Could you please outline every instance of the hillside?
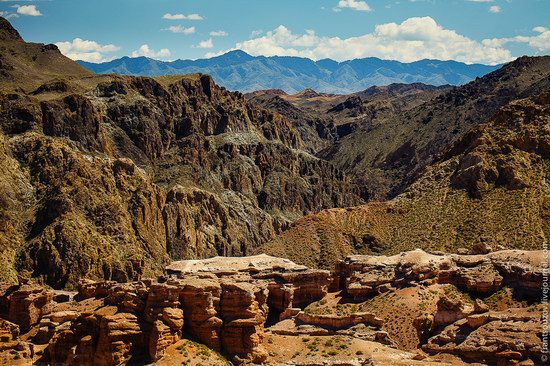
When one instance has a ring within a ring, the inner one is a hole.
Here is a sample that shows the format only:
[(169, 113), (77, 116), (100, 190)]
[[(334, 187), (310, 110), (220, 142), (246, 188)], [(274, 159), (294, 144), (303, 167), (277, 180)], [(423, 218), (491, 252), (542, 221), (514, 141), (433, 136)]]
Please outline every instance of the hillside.
[[(0, 94), (0, 156), (1, 176), (0, 237), (1, 279), (14, 282), (18, 273), (57, 288), (74, 287), (80, 277), (125, 281), (159, 273), (171, 259), (202, 258), (218, 255), (245, 255), (305, 214), (326, 208), (354, 205), (363, 202), (359, 190), (345, 175), (330, 164), (307, 153), (297, 130), (287, 118), (246, 102), (241, 93), (232, 93), (216, 85), (209, 76), (200, 74), (151, 78), (91, 74), (60, 54), (56, 47), (25, 43), (6, 21), (2, 20), (1, 46), (11, 55), (0, 64), (0, 77), (3, 88)], [(35, 52), (47, 48), (48, 62), (36, 64)], [(27, 80), (15, 73), (17, 65), (27, 65)]]
[(470, 129), (486, 121), (502, 106), (516, 99), (532, 96), (550, 89), (550, 56), (520, 58), (489, 74), (466, 85), (454, 88), (412, 108), (407, 108), (387, 115), (370, 123), (364, 123), (353, 133), (346, 136), (317, 155), (330, 161), (342, 170), (355, 177), (366, 186), (370, 196), (379, 199), (391, 198), (402, 192), (422, 173), (423, 169), (433, 161)]
[(258, 251), (291, 259), (298, 263), (330, 269), (334, 262), (352, 253), (393, 254), (417, 248), (433, 251), (457, 252), (461, 248), (468, 250), (478, 247), (538, 249), (550, 234), (550, 188), (548, 184), (550, 171), (550, 94), (544, 93), (534, 97), (514, 101), (503, 107), (487, 122), (471, 130), (445, 151), (441, 159), (428, 166), (420, 177), (402, 194), (387, 202), (373, 202), (359, 207), (330, 209), (297, 220), (292, 227), (261, 247)]
[(98, 64), (80, 61), (79, 64), (97, 73), (103, 74), (114, 73), (128, 75), (155, 76), (172, 74), (207, 73), (219, 84), (232, 90), (247, 92), (269, 89), (281, 89), (288, 93), (295, 93), (307, 88), (326, 93), (348, 94), (361, 91), (375, 85), (381, 86), (396, 83), (422, 83), (434, 85), (463, 85), (500, 67), (475, 64), (470, 65), (453, 61), (423, 60), (410, 63), (369, 58), (338, 62), (329, 59), (314, 61), (306, 58), (292, 57), (266, 57), (262, 56), (254, 57), (242, 51), (236, 50), (213, 58), (193, 60), (160, 61), (144, 57), (132, 58), (126, 57)]
[(22, 42), (21, 36), (19, 34), (6, 19), (0, 17), (0, 91), (18, 90), (19, 91), (29, 92), (34, 90), (44, 82), (58, 78), (65, 79), (76, 77), (81, 79), (94, 74), (60, 54), (56, 46), (50, 45), (27, 43)]
[(339, 95), (323, 93), (319, 93), (309, 89), (293, 94), (288, 94), (280, 90), (263, 90), (245, 94), (247, 99), (265, 108), (275, 111), (288, 118), (297, 128), (306, 146), (312, 153), (316, 154), (327, 148), (331, 147), (342, 138), (354, 132), (362, 126), (371, 126), (378, 120), (391, 116), (399, 112), (410, 109), (424, 103), (449, 90), (452, 86), (446, 85), (437, 87), (420, 83), (410, 84), (393, 84), (386, 86), (374, 86), (360, 92), (347, 95)]

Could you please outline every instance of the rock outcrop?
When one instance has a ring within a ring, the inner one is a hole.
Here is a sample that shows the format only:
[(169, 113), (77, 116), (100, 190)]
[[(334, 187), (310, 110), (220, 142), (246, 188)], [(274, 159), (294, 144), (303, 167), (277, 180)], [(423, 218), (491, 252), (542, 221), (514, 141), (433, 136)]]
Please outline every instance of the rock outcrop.
[[(390, 257), (382, 256), (350, 256), (340, 263), (336, 270), (339, 275), (341, 284), (349, 295), (358, 300), (368, 298), (386, 291), (391, 287), (408, 287), (424, 284), (428, 285), (436, 283), (454, 285), (468, 293), (483, 294), (494, 293), (506, 285), (515, 289), (520, 293), (533, 297), (539, 292), (542, 285), (542, 275), (543, 251), (530, 251), (508, 250), (496, 252), (485, 255), (430, 254), (421, 250), (417, 250)], [(512, 268), (522, 268), (524, 271), (511, 271)]]
[[(6, 286), (0, 300), (8, 320), (2, 323), (2, 338), (14, 346), (18, 344), (19, 328), (25, 330), (34, 344), (46, 345), (45, 351), (36, 358), (42, 362), (75, 364), (114, 365), (124, 364), (129, 360), (161, 360), (165, 355), (166, 349), (183, 338), (190, 338), (200, 342), (210, 349), (223, 353), (237, 363), (249, 362), (262, 363), (268, 356), (263, 346), (265, 339), (265, 326), (271, 311), (275, 318), (289, 306), (303, 306), (320, 299), (327, 293), (332, 280), (328, 271), (314, 271), (286, 260), (265, 256), (239, 258), (216, 258), (200, 261), (193, 260), (174, 263), (167, 268), (167, 278), (161, 278), (161, 282), (149, 280), (125, 283), (84, 280), (80, 282), (76, 296), (77, 303), (54, 302), (53, 292), (32, 285)], [(278, 300), (284, 286), (290, 294), (286, 302), (270, 308), (270, 296)]]
[(34, 287), (29, 285), (25, 285), (8, 295), (8, 300), (9, 304), (8, 313), (8, 320), (19, 325), (23, 329), (27, 330), (32, 326), (37, 324), (42, 317), (50, 313), (52, 308), (53, 293), (40, 287)]
[[(82, 280), (72, 303), (39, 286), (28, 284), (0, 286), (0, 358), (10, 360), (15, 357), (37, 363), (97, 365), (123, 365), (129, 363), (168, 362), (177, 351), (183, 362), (191, 357), (187, 348), (181, 348), (185, 339), (201, 343), (197, 351), (206, 361), (210, 352), (219, 352), (236, 364), (271, 363), (275, 353), (271, 347), (274, 337), (282, 342), (288, 337), (310, 343), (308, 355), (312, 356), (321, 346), (321, 336), (329, 356), (344, 352), (353, 342), (374, 342), (380, 347), (397, 347), (410, 350), (406, 345), (411, 344), (433, 355), (446, 354), (472, 361), (502, 362), (506, 359), (524, 361), (541, 356), (541, 306), (536, 304), (538, 293), (532, 290), (542, 282), (543, 252), (499, 251), (483, 255), (429, 254), (418, 250), (393, 257), (353, 256), (340, 263), (333, 272), (310, 269), (287, 260), (264, 255), (179, 261), (167, 266), (165, 275), (157, 279), (124, 283)], [(517, 298), (509, 298), (506, 302), (513, 301), (507, 311), (493, 311), (480, 296), (493, 308), (505, 289), (510, 289)], [(402, 305), (393, 300), (398, 292), (409, 306), (402, 315)], [(417, 332), (416, 341), (405, 343), (402, 337), (412, 337), (410, 330)], [(497, 286), (485, 286), (495, 278), (493, 271), (501, 277)], [(510, 307), (523, 304), (523, 300), (534, 304), (527, 308)], [(381, 308), (377, 300), (386, 301)], [(523, 270), (510, 272), (513, 267)]]
[(442, 352), (455, 354), (466, 360), (487, 362), (491, 364), (497, 364), (510, 365), (517, 364), (521, 361), (532, 360), (539, 362), (542, 352), (542, 325), (540, 321), (541, 313), (537, 311), (529, 313), (521, 309), (515, 309), (511, 312), (489, 312), (477, 315), (471, 315), (448, 326), (439, 334), (431, 338), (423, 347), (426, 352), (434, 354)]
[(0, 257), (7, 265), (0, 269), (0, 279), (15, 283), (18, 272), (55, 288), (75, 289), (80, 278), (128, 281), (159, 274), (171, 260), (246, 255), (305, 214), (327, 208), (361, 203), (360, 191), (352, 181), (329, 163), (307, 153), (296, 127), (287, 118), (247, 102), (242, 94), (230, 92), (216, 85), (210, 76), (201, 74), (153, 78), (93, 75), (60, 54), (56, 47), (25, 43), (8, 25), (1, 40), (0, 81), (0, 165), (2, 173), (0, 220)]

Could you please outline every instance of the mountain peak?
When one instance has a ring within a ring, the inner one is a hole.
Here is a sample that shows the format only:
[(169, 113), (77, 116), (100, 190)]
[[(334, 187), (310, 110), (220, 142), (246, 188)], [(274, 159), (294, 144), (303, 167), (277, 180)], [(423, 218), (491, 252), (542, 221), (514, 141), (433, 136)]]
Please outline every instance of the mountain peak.
[(242, 50), (233, 50), (218, 56), (218, 58), (222, 58), (236, 60), (243, 61), (255, 58)]
[(22, 41), (22, 38), (19, 33), (11, 24), (8, 20), (2, 17), (0, 17), (0, 40), (11, 41)]
[(307, 98), (311, 98), (318, 97), (320, 94), (314, 90), (310, 88), (305, 88), (305, 89), (293, 95), (296, 97)]

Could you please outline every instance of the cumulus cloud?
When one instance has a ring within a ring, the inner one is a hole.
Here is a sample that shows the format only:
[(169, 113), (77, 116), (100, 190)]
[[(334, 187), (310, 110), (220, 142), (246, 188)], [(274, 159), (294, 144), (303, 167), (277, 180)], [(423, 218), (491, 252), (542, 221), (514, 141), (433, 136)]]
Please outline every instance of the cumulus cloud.
[(201, 41), (195, 48), (197, 48), (208, 49), (213, 48), (213, 42), (211, 37), (210, 39)]
[(224, 31), (220, 30), (221, 31), (213, 31), (209, 33), (211, 35), (209, 36), (217, 37), (221, 37), (228, 36), (228, 33)]
[(533, 30), (534, 32), (543, 33), (548, 31), (548, 28), (540, 26), (536, 26), (538, 27), (534, 27)]
[(17, 9), (16, 10), (17, 14), (29, 16), (41, 16), (43, 15), (38, 9), (36, 5), (21, 5), (23, 6), (17, 5), (12, 6)]
[(499, 6), (495, 5), (489, 8), (489, 12), (494, 13), (500, 13), (502, 10), (503, 9)]
[[(331, 58), (339, 61), (373, 56), (385, 59), (392, 59), (404, 62), (410, 62), (422, 59), (428, 59), (455, 60), (468, 63), (475, 63), (496, 64), (506, 62), (513, 59), (511, 52), (498, 45), (484, 44), (459, 34), (455, 30), (445, 29), (430, 17), (412, 17), (400, 23), (388, 23), (377, 25), (372, 33), (343, 39), (338, 37), (319, 37), (313, 30), (309, 30), (302, 34), (296, 34), (283, 25), (262, 35), (236, 44), (233, 49), (240, 49), (252, 55), (264, 55), (268, 56), (281, 55), (307, 57), (315, 60), (326, 58)], [(217, 54), (208, 54), (212, 56)]]
[(509, 43), (521, 43), (526, 44), (531, 47), (541, 52), (550, 50), (550, 31), (547, 27), (538, 26), (533, 28), (533, 32), (538, 33), (537, 35), (533, 35), (527, 36), (523, 35), (512, 37), (504, 38), (500, 38), (486, 39), (482, 41), (483, 44), (490, 47), (502, 47)]
[(143, 56), (151, 58), (166, 58), (170, 56), (171, 54), (170, 50), (166, 48), (161, 49), (158, 51), (152, 50), (148, 44), (144, 44), (140, 46), (138, 50), (136, 50), (131, 53), (131, 57), (139, 57)]
[(175, 26), (171, 26), (167, 28), (162, 29), (162, 30), (167, 31), (174, 33), (186, 34), (187, 35), (195, 33), (196, 30), (194, 26), (192, 27), (185, 27), (181, 25), (177, 25)]
[(358, 11), (372, 11), (372, 9), (365, 1), (359, 0), (339, 0), (338, 4), (336, 8), (334, 8), (335, 11), (339, 11), (344, 8), (349, 8)]
[(94, 41), (88, 40), (84, 40), (80, 38), (76, 38), (71, 41), (59, 42), (55, 43), (61, 52), (66, 56), (74, 60), (81, 60), (91, 62), (103, 62), (108, 60), (104, 54), (118, 51), (121, 48), (112, 44), (102, 45)]
[(195, 13), (187, 15), (181, 14), (175, 14), (167, 13), (163, 15), (163, 19), (174, 20), (201, 20), (205, 19), (200, 15)]

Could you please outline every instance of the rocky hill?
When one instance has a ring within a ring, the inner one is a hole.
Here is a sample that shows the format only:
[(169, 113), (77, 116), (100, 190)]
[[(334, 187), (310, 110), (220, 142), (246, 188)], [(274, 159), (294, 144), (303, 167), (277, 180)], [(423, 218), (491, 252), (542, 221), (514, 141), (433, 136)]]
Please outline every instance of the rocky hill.
[(434, 85), (462, 85), (501, 67), (476, 64), (466, 64), (454, 61), (424, 60), (408, 63), (381, 59), (373, 57), (340, 62), (329, 59), (314, 61), (306, 58), (277, 56), (271, 57), (259, 56), (255, 57), (237, 49), (220, 56), (207, 59), (191, 60), (160, 61), (144, 57), (131, 58), (126, 57), (98, 64), (80, 61), (79, 64), (97, 73), (104, 74), (114, 73), (128, 75), (151, 76), (196, 73), (200, 72), (210, 74), (216, 82), (232, 90), (247, 92), (269, 89), (281, 89), (288, 93), (295, 93), (307, 88), (320, 92), (344, 94), (355, 93), (376, 85), (380, 86), (395, 83), (422, 83)]
[(396, 253), (416, 248), (454, 252), (463, 247), (465, 251), (478, 246), (539, 249), (550, 235), (550, 188), (548, 184), (550, 169), (550, 94), (544, 93), (535, 97), (514, 101), (502, 108), (486, 123), (480, 125), (464, 135), (435, 162), (427, 167), (417, 180), (404, 193), (389, 201), (373, 202), (363, 206), (327, 210), (295, 221), (291, 228), (260, 248), (259, 251), (291, 259), (297, 262), (315, 267), (330, 268), (336, 260), (352, 253)]
[(386, 86), (374, 86), (360, 92), (346, 95), (319, 93), (309, 89), (290, 95), (280, 90), (263, 90), (245, 94), (247, 99), (263, 107), (277, 112), (291, 120), (298, 130), (307, 148), (315, 154), (332, 147), (337, 141), (362, 127), (375, 125), (378, 120), (385, 119), (398, 113), (418, 106), (449, 90), (452, 86), (446, 85), (437, 87), (419, 83), (410, 84), (393, 84)]
[(363, 182), (372, 197), (383, 199), (391, 198), (400, 193), (416, 180), (425, 167), (431, 163), (470, 129), (486, 121), (502, 106), (516, 99), (534, 96), (542, 92), (550, 90), (550, 57), (523, 57), (493, 72), (466, 85), (455, 88), (419, 105), (384, 116), (373, 123), (367, 123), (318, 155), (332, 162), (338, 167)]
[[(1, 65), (0, 124), (0, 164), (2, 171), (0, 222), (0, 256), (5, 264), (0, 270), (0, 279), (14, 280), (17, 273), (36, 278), (54, 287), (74, 287), (81, 276), (123, 281), (159, 272), (170, 259), (203, 258), (215, 255), (245, 255), (305, 214), (327, 208), (353, 205), (363, 202), (359, 190), (345, 175), (330, 164), (307, 153), (298, 132), (289, 120), (276, 113), (249, 104), (240, 93), (232, 93), (216, 85), (209, 76), (199, 74), (150, 78), (93, 75), (60, 54), (56, 47), (25, 43), (6, 20), (1, 21), (3, 56)], [(21, 65), (26, 65), (28, 78), (18, 77)]]

